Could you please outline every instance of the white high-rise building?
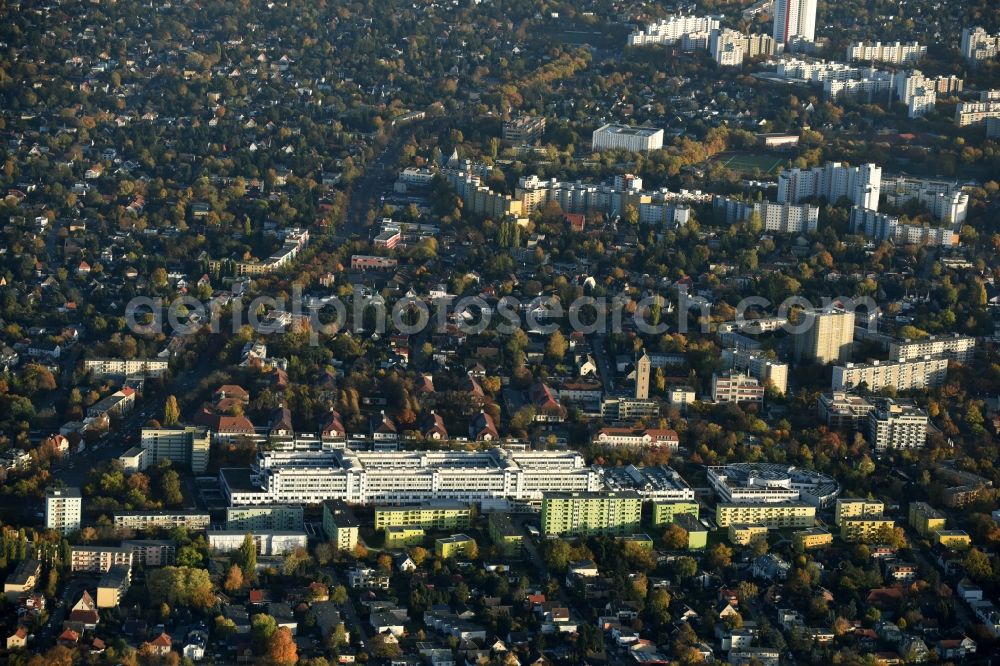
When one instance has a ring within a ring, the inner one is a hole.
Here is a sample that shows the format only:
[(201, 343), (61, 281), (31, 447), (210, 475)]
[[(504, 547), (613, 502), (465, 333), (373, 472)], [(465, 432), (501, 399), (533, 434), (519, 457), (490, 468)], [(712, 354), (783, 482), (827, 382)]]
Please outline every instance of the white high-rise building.
[(707, 35), (720, 27), (720, 16), (696, 16), (672, 15), (655, 23), (651, 23), (643, 30), (639, 30), (630, 34), (627, 41), (630, 46), (639, 46), (651, 44), (660, 44), (671, 45), (681, 43), (684, 37), (694, 34), (702, 34)]
[(722, 354), (723, 362), (730, 368), (745, 371), (763, 384), (769, 383), (775, 392), (784, 394), (787, 390), (788, 365), (775, 359), (768, 358), (763, 353), (733, 349), (725, 349)]
[(896, 74), (894, 83), (899, 100), (908, 106), (908, 117), (913, 118), (920, 117), (933, 110), (936, 104), (938, 79), (927, 78), (918, 70), (902, 71)]
[(923, 447), (926, 441), (928, 418), (926, 412), (908, 403), (898, 403), (890, 399), (885, 399), (878, 402), (875, 409), (869, 413), (869, 441), (877, 451), (883, 451), (890, 447), (897, 449)]
[(831, 162), (823, 166), (805, 170), (796, 168), (784, 170), (779, 176), (778, 187), (778, 203), (799, 203), (810, 197), (825, 197), (829, 202), (834, 202), (843, 197), (849, 198), (855, 206), (873, 210), (878, 210), (881, 181), (881, 167), (871, 163), (853, 167), (847, 166), (837, 162)]
[(976, 337), (955, 333), (950, 335), (932, 336), (923, 339), (913, 340), (908, 339), (890, 343), (889, 353), (892, 359), (899, 361), (919, 360), (928, 356), (953, 360), (963, 363), (969, 363), (974, 356), (976, 345)]
[(850, 219), (852, 231), (880, 241), (887, 240), (903, 244), (913, 244), (952, 247), (957, 241), (957, 236), (950, 226), (944, 227), (936, 227), (917, 224), (900, 224), (898, 217), (876, 211), (853, 207)]
[(928, 358), (905, 361), (875, 361), (871, 363), (849, 363), (833, 367), (832, 389), (836, 391), (850, 390), (865, 384), (870, 391), (877, 391), (883, 388), (890, 387), (900, 391), (941, 386), (946, 378), (949, 361), (945, 358)]
[(985, 124), (989, 118), (1000, 118), (1000, 90), (990, 90), (981, 92), (979, 102), (962, 102), (957, 105), (955, 115), (955, 122), (961, 127), (972, 125)]
[(774, 0), (774, 21), (773, 38), (776, 44), (785, 45), (794, 38), (811, 42), (815, 40), (815, 26), (817, 7), (817, 0)]
[(747, 35), (727, 28), (720, 30), (713, 30), (710, 37), (709, 50), (714, 60), (721, 66), (741, 66), (745, 58), (750, 58), (762, 55), (770, 56), (774, 54), (774, 40), (766, 34), (753, 34)]
[(919, 44), (915, 41), (908, 43), (902, 43), (898, 41), (892, 43), (872, 42), (857, 42), (847, 48), (847, 61), (882, 62), (896, 64), (902, 64), (915, 63), (926, 55), (927, 47)]
[(961, 43), (960, 47), (962, 54), (971, 64), (976, 65), (986, 60), (994, 58), (1000, 53), (1000, 34), (990, 34), (980, 27), (965, 28), (962, 33)]
[(65, 533), (71, 532), (79, 529), (81, 525), (82, 499), (79, 488), (49, 488), (46, 493), (46, 503), (45, 508), (46, 528), (55, 530)]
[(732, 371), (724, 371), (718, 374), (713, 374), (712, 383), (712, 400), (719, 403), (742, 403), (751, 402), (762, 403), (764, 399), (765, 388), (757, 378), (750, 375)]
[(716, 196), (713, 200), (713, 207), (725, 214), (727, 223), (732, 224), (746, 220), (754, 213), (759, 214), (764, 230), (785, 233), (799, 233), (817, 231), (819, 208), (810, 204), (778, 203), (767, 201), (748, 203), (729, 197)]

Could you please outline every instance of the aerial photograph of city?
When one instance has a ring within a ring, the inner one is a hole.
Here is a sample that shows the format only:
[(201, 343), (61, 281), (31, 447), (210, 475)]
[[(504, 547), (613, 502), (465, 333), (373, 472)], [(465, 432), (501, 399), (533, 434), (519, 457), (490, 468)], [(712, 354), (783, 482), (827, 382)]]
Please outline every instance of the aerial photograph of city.
[(880, 666), (919, 664), (1000, 665), (1000, 0), (0, 0), (0, 602), (0, 664), (7, 666), (562, 666)]

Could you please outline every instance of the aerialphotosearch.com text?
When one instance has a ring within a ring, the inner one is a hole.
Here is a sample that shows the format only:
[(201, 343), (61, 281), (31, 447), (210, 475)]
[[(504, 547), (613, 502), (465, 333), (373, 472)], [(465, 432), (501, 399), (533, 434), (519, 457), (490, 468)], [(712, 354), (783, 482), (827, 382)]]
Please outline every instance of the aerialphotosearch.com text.
[[(692, 319), (703, 334), (710, 332), (711, 303), (680, 288), (671, 296), (646, 296), (636, 301), (623, 294), (611, 296), (580, 296), (567, 305), (555, 296), (538, 296), (527, 302), (510, 295), (489, 301), (479, 296), (424, 298), (409, 296), (396, 299), (390, 307), (381, 296), (303, 297), (300, 285), (293, 285), (291, 297), (258, 296), (248, 300), (236, 296), (224, 304), (216, 300), (207, 304), (187, 294), (168, 300), (156, 297), (135, 297), (127, 303), (125, 315), (127, 329), (136, 334), (191, 334), (208, 326), (214, 334), (229, 328), (234, 334), (247, 324), (259, 335), (306, 332), (311, 344), (318, 344), (320, 334), (329, 336), (348, 329), (356, 334), (377, 332), (410, 335), (421, 333), (431, 326), (440, 333), (452, 326), (468, 336), (491, 330), (507, 336), (519, 329), (548, 335), (562, 328), (589, 335), (621, 332), (631, 328), (647, 335), (661, 335), (671, 330), (684, 334), (689, 332)], [(867, 322), (874, 330), (877, 305), (871, 297), (824, 297), (818, 304), (800, 296), (790, 296), (776, 305), (763, 296), (749, 296), (736, 303), (733, 323), (738, 331), (763, 317), (776, 318), (780, 323), (772, 328), (793, 334), (805, 332), (813, 323), (812, 318), (789, 316), (799, 310), (835, 310), (862, 313), (857, 322)]]

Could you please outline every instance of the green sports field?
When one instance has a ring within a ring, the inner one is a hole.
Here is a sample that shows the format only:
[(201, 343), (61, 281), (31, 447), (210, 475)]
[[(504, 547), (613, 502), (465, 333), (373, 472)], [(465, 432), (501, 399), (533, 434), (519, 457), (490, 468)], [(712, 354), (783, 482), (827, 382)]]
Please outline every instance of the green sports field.
[(716, 161), (720, 162), (732, 171), (744, 174), (753, 174), (758, 169), (761, 175), (776, 175), (784, 168), (787, 158), (763, 154), (742, 153), (738, 154), (727, 153), (718, 157)]

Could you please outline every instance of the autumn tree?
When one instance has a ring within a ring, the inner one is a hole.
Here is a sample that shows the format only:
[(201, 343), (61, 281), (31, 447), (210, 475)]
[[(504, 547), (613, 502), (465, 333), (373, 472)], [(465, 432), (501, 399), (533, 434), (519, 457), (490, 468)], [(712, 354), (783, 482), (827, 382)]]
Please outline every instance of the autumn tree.
[(286, 555), (282, 568), (282, 573), (287, 576), (291, 576), (297, 573), (311, 561), (308, 551), (302, 547), (298, 547)]
[(420, 566), (427, 560), (429, 553), (427, 549), (420, 546), (415, 546), (410, 550), (409, 554), (415, 565)]
[(180, 421), (180, 410), (175, 395), (171, 395), (167, 397), (164, 405), (163, 420), (162, 425), (165, 427), (173, 427), (178, 425)]
[(648, 607), (657, 623), (662, 625), (669, 622), (669, 609), (672, 599), (668, 591), (662, 588), (656, 588), (649, 594), (648, 601)]
[(698, 573), (698, 565), (696, 560), (690, 557), (684, 556), (675, 559), (672, 565), (672, 569), (675, 577), (679, 582), (693, 577)]
[(273, 666), (294, 666), (298, 659), (296, 645), (292, 636), (290, 629), (286, 627), (280, 627), (271, 635), (267, 645), (267, 662)]
[(676, 523), (671, 523), (665, 532), (662, 539), (665, 547), (671, 550), (678, 550), (687, 548), (689, 536), (687, 531)]
[(336, 604), (342, 606), (348, 602), (348, 596), (347, 589), (342, 585), (337, 585), (332, 590), (330, 594), (330, 600)]
[(750, 581), (741, 581), (737, 587), (737, 598), (741, 604), (745, 604), (754, 599), (758, 596), (759, 592), (757, 585)]
[(720, 543), (708, 551), (707, 562), (710, 567), (717, 569), (723, 569), (730, 566), (733, 552), (729, 547), (724, 544)]
[(254, 614), (250, 619), (251, 625), (251, 641), (255, 654), (264, 654), (267, 650), (271, 639), (278, 629), (276, 621), (273, 616), (263, 613)]
[(233, 564), (230, 568), (226, 579), (224, 583), (224, 590), (231, 593), (240, 590), (244, 585), (244, 579), (242, 570), (237, 565)]
[(252, 582), (256, 579), (257, 549), (256, 543), (252, 534), (247, 533), (236, 555), (236, 562), (240, 567), (247, 581)]
[(557, 362), (562, 361), (568, 348), (568, 344), (562, 333), (557, 329), (549, 338), (546, 345), (546, 357), (550, 360)]

